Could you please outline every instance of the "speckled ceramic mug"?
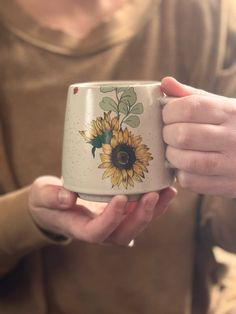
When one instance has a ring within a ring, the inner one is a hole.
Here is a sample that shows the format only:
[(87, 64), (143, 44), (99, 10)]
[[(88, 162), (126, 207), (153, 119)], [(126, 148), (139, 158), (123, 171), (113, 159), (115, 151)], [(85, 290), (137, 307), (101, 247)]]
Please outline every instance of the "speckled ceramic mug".
[(173, 181), (173, 170), (165, 163), (165, 147), (162, 137), (162, 107), (160, 99), (163, 99), (163, 94), (160, 88), (160, 82), (150, 81), (111, 81), (107, 82), (100, 82), (80, 83), (69, 86), (65, 119), (63, 149), (62, 172), (63, 185), (67, 189), (78, 193), (79, 197), (85, 200), (106, 202), (110, 200), (112, 196), (119, 194), (127, 194), (130, 201), (138, 199), (143, 193), (160, 190), (170, 185)]

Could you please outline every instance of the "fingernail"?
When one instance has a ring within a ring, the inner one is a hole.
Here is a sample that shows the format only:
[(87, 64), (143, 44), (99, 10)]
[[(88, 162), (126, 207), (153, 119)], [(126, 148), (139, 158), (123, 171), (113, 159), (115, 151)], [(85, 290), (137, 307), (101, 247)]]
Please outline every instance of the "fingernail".
[(58, 199), (60, 204), (63, 205), (69, 205), (70, 203), (70, 192), (64, 189), (59, 189), (58, 194)]

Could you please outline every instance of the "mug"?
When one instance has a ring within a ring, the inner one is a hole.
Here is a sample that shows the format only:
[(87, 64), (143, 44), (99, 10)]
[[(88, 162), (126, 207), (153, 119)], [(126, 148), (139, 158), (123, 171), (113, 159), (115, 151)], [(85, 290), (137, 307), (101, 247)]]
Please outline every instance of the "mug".
[(142, 194), (152, 191), (158, 191), (172, 184), (174, 177), (173, 169), (169, 166), (165, 159), (165, 146), (162, 136), (163, 121), (162, 116), (163, 94), (160, 87), (160, 82), (152, 81), (109, 81), (107, 82), (94, 82), (73, 84), (69, 86), (67, 100), (64, 128), (62, 163), (62, 178), (63, 186), (68, 190), (76, 192), (80, 198), (91, 201), (108, 202), (114, 195), (121, 194), (127, 195), (129, 201), (137, 201)]

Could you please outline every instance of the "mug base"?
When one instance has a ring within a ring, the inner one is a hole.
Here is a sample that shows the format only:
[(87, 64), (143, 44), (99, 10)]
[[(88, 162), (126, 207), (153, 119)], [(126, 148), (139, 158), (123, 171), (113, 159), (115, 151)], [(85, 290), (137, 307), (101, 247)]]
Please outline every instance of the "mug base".
[[(107, 203), (111, 201), (111, 199), (116, 195), (96, 195), (92, 194), (78, 193), (78, 197), (82, 199), (87, 201), (98, 202), (103, 202)], [(126, 194), (127, 197), (129, 202), (138, 201), (142, 195), (143, 194), (132, 194), (128, 195)], [(122, 196), (122, 193), (121, 194)]]

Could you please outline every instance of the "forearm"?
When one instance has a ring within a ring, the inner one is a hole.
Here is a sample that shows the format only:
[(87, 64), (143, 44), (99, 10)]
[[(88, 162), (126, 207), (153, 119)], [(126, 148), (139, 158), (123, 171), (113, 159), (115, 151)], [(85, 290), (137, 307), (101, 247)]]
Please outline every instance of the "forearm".
[(55, 243), (40, 231), (36, 226), (32, 220), (28, 210), (28, 196), (30, 188), (26, 186), (26, 188), (5, 195), (0, 197), (0, 276), (2, 276), (11, 270), (16, 265), (20, 258), (32, 251), (51, 243)]

